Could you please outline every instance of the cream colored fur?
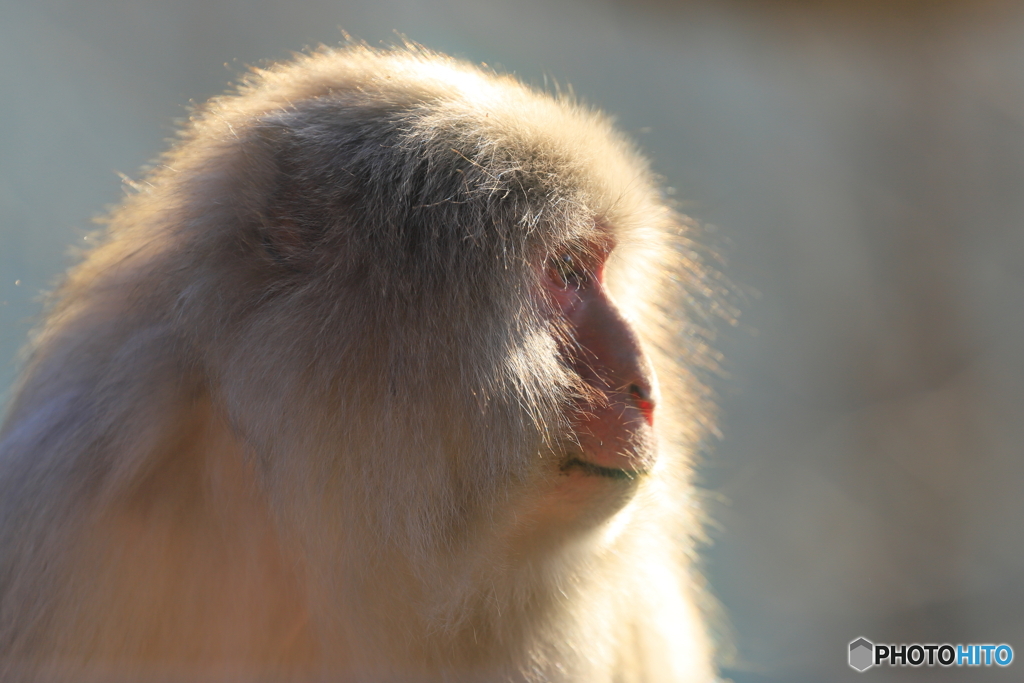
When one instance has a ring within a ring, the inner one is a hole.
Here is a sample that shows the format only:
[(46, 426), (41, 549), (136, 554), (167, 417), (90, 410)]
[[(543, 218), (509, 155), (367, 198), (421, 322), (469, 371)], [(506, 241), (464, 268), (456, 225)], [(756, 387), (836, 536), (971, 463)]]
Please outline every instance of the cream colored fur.
[[(252, 73), (239, 88), (198, 110), (175, 143), (110, 217), (105, 242), (68, 273), (35, 337), (0, 440), (0, 678), (72, 680), (561, 681), (712, 681), (707, 634), (697, 604), (704, 592), (690, 565), (700, 521), (689, 480), (689, 461), (706, 425), (704, 398), (693, 372), (706, 353), (690, 317), (707, 287), (685, 223), (663, 203), (646, 163), (604, 117), (570, 100), (532, 91), (514, 80), (417, 48), (378, 50), (356, 46), (314, 54)], [(558, 453), (573, 438), (564, 414), (580, 384), (557, 355), (559, 328), (538, 289), (536, 265), (562, 244), (584, 243), (598, 230), (611, 230), (617, 241), (607, 282), (652, 356), (660, 383), (658, 462), (653, 472), (619, 488), (589, 480), (564, 492)]]

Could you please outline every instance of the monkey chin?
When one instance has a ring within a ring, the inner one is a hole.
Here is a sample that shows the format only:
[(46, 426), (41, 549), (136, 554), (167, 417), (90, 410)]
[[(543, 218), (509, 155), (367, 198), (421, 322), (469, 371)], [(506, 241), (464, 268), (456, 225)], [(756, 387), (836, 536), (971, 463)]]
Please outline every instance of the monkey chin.
[(528, 498), (529, 502), (518, 509), (515, 526), (522, 541), (535, 551), (546, 549), (556, 551), (564, 545), (567, 538), (582, 537), (600, 528), (631, 502), (646, 478), (646, 471), (638, 469), (620, 469), (596, 465), (587, 461), (585, 453), (576, 448), (565, 451), (552, 462)]
[(522, 552), (557, 551), (564, 549), (566, 540), (573, 537), (582, 538), (602, 527), (632, 501), (646, 477), (646, 471), (609, 468), (589, 463), (578, 449), (572, 449), (550, 463), (521, 504), (517, 505), (511, 538), (517, 539)]
[(587, 439), (577, 437), (572, 445), (567, 445), (555, 462), (556, 466), (549, 470), (550, 479), (538, 501), (544, 511), (541, 517), (548, 525), (553, 520), (559, 520), (558, 525), (565, 532), (574, 529), (581, 531), (604, 522), (628, 504), (642, 485), (655, 462), (655, 453), (652, 435), (645, 433), (620, 442), (614, 458), (608, 449), (601, 449), (596, 452), (587, 449)]

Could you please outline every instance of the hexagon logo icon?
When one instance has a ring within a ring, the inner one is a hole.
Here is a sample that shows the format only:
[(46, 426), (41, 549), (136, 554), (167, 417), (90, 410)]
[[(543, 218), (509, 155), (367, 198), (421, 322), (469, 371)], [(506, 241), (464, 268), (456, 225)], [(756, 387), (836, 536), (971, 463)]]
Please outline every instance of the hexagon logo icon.
[(857, 671), (862, 672), (873, 666), (873, 643), (862, 637), (859, 638), (849, 643), (849, 665)]

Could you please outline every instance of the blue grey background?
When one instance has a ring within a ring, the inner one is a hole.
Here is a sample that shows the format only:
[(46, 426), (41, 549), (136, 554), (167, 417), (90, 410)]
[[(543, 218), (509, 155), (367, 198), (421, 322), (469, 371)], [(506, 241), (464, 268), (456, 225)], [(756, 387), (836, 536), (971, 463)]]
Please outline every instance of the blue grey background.
[[(698, 475), (707, 497), (713, 545), (704, 550), (706, 574), (727, 615), (734, 652), (723, 649), (722, 664), (737, 683), (862, 680), (846, 664), (848, 642), (861, 635), (875, 642), (1008, 642), (1024, 657), (1024, 456), (1024, 13), (1017, 2), (873, 2), (586, 0), (0, 0), (0, 392), (14, 379), (17, 351), (40, 308), (39, 296), (71, 262), (70, 246), (85, 243), (91, 219), (122, 196), (120, 172), (132, 177), (163, 148), (189, 103), (216, 95), (250, 63), (283, 58), (307, 45), (339, 42), (341, 28), (371, 43), (396, 40), (395, 31), (433, 48), (498, 66), (538, 85), (552, 78), (614, 115), (648, 152), (687, 212), (713, 227), (714, 246), (725, 253), (742, 315), (738, 327), (722, 326), (718, 341), (728, 373), (716, 379), (723, 438), (710, 441)], [(1009, 670), (868, 670), (872, 681), (1011, 680), (1024, 661)]]

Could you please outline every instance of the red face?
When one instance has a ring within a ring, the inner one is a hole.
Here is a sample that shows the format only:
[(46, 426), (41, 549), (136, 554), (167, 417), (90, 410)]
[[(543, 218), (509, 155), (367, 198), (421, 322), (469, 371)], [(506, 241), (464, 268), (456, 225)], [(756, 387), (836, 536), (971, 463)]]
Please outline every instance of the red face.
[(567, 362), (583, 379), (594, 393), (592, 397), (579, 401), (572, 419), (579, 451), (569, 454), (563, 468), (597, 476), (629, 478), (650, 468), (654, 459), (653, 426), (655, 408), (653, 394), (653, 375), (635, 333), (607, 292), (603, 280), (605, 262), (613, 245), (609, 243), (584, 251), (566, 250), (555, 256), (545, 270), (545, 285), (567, 325), (572, 339), (563, 351)]

